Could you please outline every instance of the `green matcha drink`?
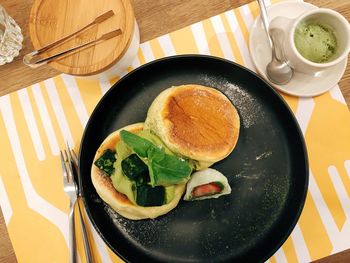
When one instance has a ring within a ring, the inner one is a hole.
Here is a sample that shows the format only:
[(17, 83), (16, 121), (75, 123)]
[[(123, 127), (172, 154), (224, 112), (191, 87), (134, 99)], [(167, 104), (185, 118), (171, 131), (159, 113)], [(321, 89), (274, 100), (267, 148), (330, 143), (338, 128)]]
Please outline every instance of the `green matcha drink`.
[(327, 27), (314, 23), (310, 23), (302, 22), (295, 28), (294, 39), (295, 45), (300, 54), (305, 58), (313, 62), (318, 63), (324, 63), (329, 62), (332, 58), (336, 51), (337, 45), (337, 41), (333, 31)]

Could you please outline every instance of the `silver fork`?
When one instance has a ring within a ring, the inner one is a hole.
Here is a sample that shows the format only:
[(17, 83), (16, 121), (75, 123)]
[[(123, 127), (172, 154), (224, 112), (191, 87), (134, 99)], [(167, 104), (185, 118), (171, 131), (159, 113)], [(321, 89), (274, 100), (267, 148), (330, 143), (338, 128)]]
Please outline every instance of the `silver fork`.
[(72, 169), (72, 174), (76, 177), (74, 178), (78, 181), (77, 190), (77, 199), (78, 197), (77, 204), (78, 204), (80, 221), (82, 229), (83, 241), (85, 254), (86, 258), (86, 262), (90, 263), (94, 263), (90, 244), (88, 237), (85, 223), (83, 219), (82, 212), (81, 204), (82, 200), (81, 187), (81, 178), (78, 171), (78, 158), (76, 154), (73, 149), (70, 149), (70, 148), (67, 141), (67, 149), (69, 157), (69, 159)]
[(69, 243), (70, 261), (71, 263), (76, 262), (76, 250), (75, 233), (74, 210), (75, 204), (77, 200), (77, 187), (75, 183), (72, 171), (72, 167), (71, 163), (68, 158), (67, 151), (65, 150), (62, 152), (61, 150), (60, 153), (61, 161), (63, 177), (64, 189), (65, 193), (66, 193), (70, 200), (69, 224)]

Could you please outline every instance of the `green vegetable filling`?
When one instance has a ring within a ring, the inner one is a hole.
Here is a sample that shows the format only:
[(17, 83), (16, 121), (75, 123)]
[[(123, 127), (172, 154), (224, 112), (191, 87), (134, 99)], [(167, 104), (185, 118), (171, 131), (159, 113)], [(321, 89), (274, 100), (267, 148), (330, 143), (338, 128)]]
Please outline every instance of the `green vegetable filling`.
[(149, 169), (150, 181), (151, 186), (168, 186), (176, 184), (185, 183), (189, 180), (190, 175), (192, 171), (192, 168), (188, 162), (174, 155), (166, 153), (164, 149), (160, 148), (155, 145), (150, 141), (139, 136), (124, 130), (119, 133), (123, 142), (141, 158), (143, 158)]
[(114, 166), (113, 165), (116, 160), (115, 156), (115, 152), (109, 149), (107, 149), (94, 163), (97, 167), (103, 171), (109, 176), (111, 176), (114, 170)]
[(162, 186), (157, 186), (153, 187), (149, 185), (145, 184), (146, 185), (141, 185), (137, 186), (136, 193), (136, 203), (141, 206), (147, 207), (152, 206), (160, 206), (164, 204), (165, 198), (165, 188)]
[(132, 154), (129, 156), (121, 162), (122, 171), (129, 179), (134, 181), (138, 184), (144, 184), (150, 181), (148, 168), (146, 164), (135, 154)]
[(160, 206), (170, 202), (174, 197), (176, 184), (187, 182), (192, 171), (191, 165), (186, 161), (174, 155), (164, 146), (159, 138), (147, 131), (142, 131), (137, 135), (123, 130), (120, 133), (121, 139), (116, 146), (116, 153), (108, 148), (93, 164), (110, 176), (113, 184), (117, 191), (126, 195), (130, 201), (140, 206), (148, 207), (151, 206)]

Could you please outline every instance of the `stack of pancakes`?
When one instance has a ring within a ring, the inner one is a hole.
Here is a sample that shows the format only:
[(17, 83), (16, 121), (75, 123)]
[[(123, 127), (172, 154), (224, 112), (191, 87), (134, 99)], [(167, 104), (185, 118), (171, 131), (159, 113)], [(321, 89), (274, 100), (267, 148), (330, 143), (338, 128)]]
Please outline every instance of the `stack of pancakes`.
[[(136, 133), (143, 129), (147, 129), (160, 138), (165, 145), (176, 155), (185, 159), (193, 163), (196, 170), (204, 169), (221, 160), (230, 154), (236, 145), (239, 136), (240, 122), (239, 116), (236, 109), (224, 94), (215, 89), (199, 85), (183, 85), (169, 88), (160, 93), (153, 102), (148, 111), (147, 117), (144, 124), (140, 123), (129, 125), (111, 134), (106, 138), (97, 151), (95, 156), (94, 161), (98, 159), (103, 153), (107, 149), (115, 150), (116, 144), (120, 141), (119, 131), (124, 130)], [(97, 192), (103, 200), (107, 203), (116, 211), (124, 217), (135, 220), (139, 219), (152, 218), (165, 214), (176, 207), (185, 190), (185, 184), (176, 185), (175, 195), (171, 202), (161, 206), (143, 207), (134, 204), (124, 195), (118, 192), (114, 187), (110, 178), (106, 175), (94, 165), (92, 165), (91, 177)]]

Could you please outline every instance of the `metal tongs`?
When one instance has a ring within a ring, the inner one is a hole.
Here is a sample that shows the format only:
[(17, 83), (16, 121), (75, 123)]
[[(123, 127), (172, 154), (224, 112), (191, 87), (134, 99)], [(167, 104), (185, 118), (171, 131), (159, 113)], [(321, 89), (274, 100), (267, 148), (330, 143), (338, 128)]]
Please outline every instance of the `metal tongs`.
[(102, 22), (108, 19), (114, 15), (114, 12), (111, 10), (97, 17), (91, 22), (87, 25), (77, 31), (39, 49), (27, 54), (23, 58), (23, 62), (24, 64), (33, 68), (36, 68), (48, 63), (55, 59), (65, 56), (79, 49), (85, 48), (117, 36), (123, 32), (119, 29), (104, 34), (100, 37), (96, 39), (82, 44), (68, 49), (45, 58), (41, 58), (40, 55), (45, 52), (57, 46), (71, 38), (85, 31), (93, 26)]

